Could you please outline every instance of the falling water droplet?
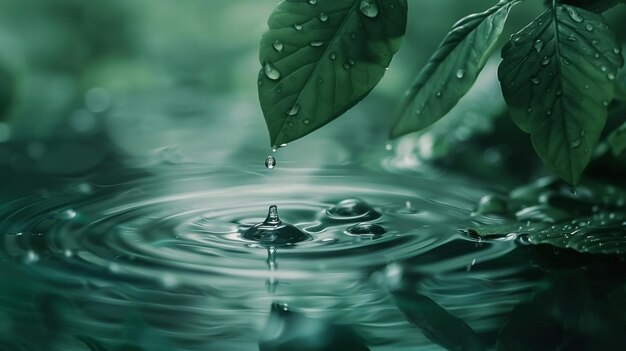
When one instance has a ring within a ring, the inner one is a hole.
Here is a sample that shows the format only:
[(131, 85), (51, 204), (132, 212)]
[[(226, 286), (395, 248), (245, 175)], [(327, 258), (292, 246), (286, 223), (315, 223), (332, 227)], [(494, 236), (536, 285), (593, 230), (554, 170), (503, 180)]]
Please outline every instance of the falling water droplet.
[(267, 78), (271, 80), (278, 80), (281, 76), (279, 71), (270, 63), (266, 62), (264, 66), (264, 73)]
[(537, 39), (534, 44), (534, 47), (537, 52), (539, 52), (543, 49), (544, 43), (541, 39)]
[(583, 21), (583, 19), (579, 13), (573, 8), (569, 6), (565, 6), (566, 11), (567, 9), (568, 14), (573, 21), (579, 23)]
[(277, 40), (272, 43), (272, 47), (278, 52), (280, 52), (282, 51), (284, 46), (282, 42), (278, 40)]
[(378, 8), (376, 2), (373, 0), (362, 0), (360, 4), (359, 10), (360, 10), (362, 14), (370, 18), (375, 18), (378, 14)]
[(321, 12), (319, 16), (319, 20), (322, 22), (326, 22), (328, 19), (328, 15), (323, 12)]
[(459, 79), (462, 79), (463, 78), (465, 74), (464, 70), (460, 69), (458, 69), (456, 73), (456, 77)]
[(269, 155), (265, 160), (265, 165), (267, 169), (273, 169), (276, 165), (276, 159), (271, 155)]
[(585, 29), (590, 32), (593, 31), (594, 28), (593, 25), (592, 25), (588, 23), (588, 24), (585, 25)]

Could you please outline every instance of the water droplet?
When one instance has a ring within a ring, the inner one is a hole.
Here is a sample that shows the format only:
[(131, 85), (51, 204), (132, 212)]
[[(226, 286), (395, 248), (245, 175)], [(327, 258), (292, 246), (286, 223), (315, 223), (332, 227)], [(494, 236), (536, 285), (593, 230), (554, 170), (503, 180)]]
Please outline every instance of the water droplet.
[(337, 57), (338, 56), (334, 53), (331, 53), (329, 56), (329, 57), (331, 60), (335, 60)]
[(303, 123), (306, 125), (310, 124), (310, 120), (309, 119), (305, 119), (304, 121), (303, 119)]
[(298, 24), (294, 24), (293, 27), (295, 30), (300, 31), (302, 30), (302, 25)]
[(369, 204), (362, 200), (358, 199), (344, 199), (325, 211), (329, 218), (337, 220), (352, 220), (357, 219), (361, 221), (368, 220), (372, 220), (380, 217), (380, 214), (373, 209)]
[(267, 169), (273, 169), (276, 165), (276, 159), (271, 155), (269, 155), (265, 160), (265, 165)]
[(553, 114), (552, 110), (547, 110), (546, 113), (547, 116), (551, 116)]
[(551, 59), (547, 56), (545, 56), (542, 61), (541, 64), (544, 66), (548, 65), (551, 61)]
[(582, 144), (582, 140), (583, 139), (579, 138), (577, 139), (572, 142), (571, 143), (571, 148), (577, 148)]
[(556, 95), (559, 96), (563, 95), (562, 94), (562, 89), (561, 91), (560, 89), (556, 91)]
[(601, 66), (601, 68), (600, 68), (602, 72), (606, 72), (607, 71), (607, 67), (605, 66)]
[(602, 102), (603, 106), (608, 107), (610, 103), (608, 102), (610, 101), (605, 100), (603, 101)]
[(583, 21), (583, 19), (579, 13), (573, 8), (569, 6), (565, 6), (564, 8), (565, 8), (568, 13), (568, 14), (573, 21), (579, 23)]
[(526, 109), (527, 113), (532, 113), (533, 109), (532, 111), (532, 107), (528, 107), (527, 111)]
[(284, 46), (282, 42), (278, 40), (277, 40), (272, 43), (272, 47), (278, 52), (280, 52), (282, 51)]
[(360, 10), (362, 14), (370, 18), (375, 18), (378, 14), (378, 8), (376, 2), (373, 0), (362, 0), (360, 4), (359, 10)]
[(572, 34), (570, 35), (569, 35), (567, 39), (572, 42), (576, 42), (577, 40), (577, 38)]
[(312, 5), (313, 5), (317, 4), (317, 0), (308, 0), (308, 3)]
[(607, 80), (613, 81), (615, 79), (615, 75), (613, 73), (609, 73), (607, 77), (609, 79)]
[(347, 62), (343, 65), (344, 69), (345, 69), (347, 70), (351, 67), (349, 63)]
[(386, 143), (385, 148), (387, 151), (391, 151), (393, 148), (391, 144), (387, 144)]
[(621, 53), (621, 49), (617, 47), (613, 48), (613, 50), (614, 54), (619, 55)]
[(326, 22), (328, 19), (328, 15), (323, 12), (321, 12), (319, 16), (319, 20), (322, 22)]
[(539, 52), (543, 49), (544, 43), (541, 39), (537, 39), (534, 44), (534, 47), (537, 52)]
[(349, 64), (351, 65), (355, 65), (356, 63), (353, 59), (349, 58), (348, 61)]
[(570, 65), (571, 63), (568, 59), (564, 58), (563, 59), (563, 63), (566, 65)]
[(310, 41), (310, 46), (313, 47), (320, 47), (324, 45), (324, 42), (320, 41), (312, 41), (311, 43)]
[(592, 25), (588, 23), (588, 24), (585, 25), (585, 29), (590, 32), (593, 31), (594, 28), (593, 25)]
[(353, 235), (360, 236), (370, 237), (374, 239), (380, 237), (389, 230), (378, 224), (374, 224), (360, 223), (347, 229), (345, 233), (349, 235)]
[(463, 78), (465, 74), (464, 70), (460, 69), (458, 69), (456, 73), (456, 77), (459, 79), (462, 79)]
[(443, 93), (442, 92), (441, 90), (438, 90), (435, 95), (438, 97), (441, 97)]
[(37, 262), (39, 259), (39, 257), (34, 251), (30, 250), (27, 253), (25, 260), (25, 263), (29, 264)]
[(357, 36), (355, 32), (353, 32), (350, 34), (350, 38), (352, 39), (356, 39)]
[(541, 83), (541, 81), (539, 77), (536, 76), (531, 79), (531, 80), (533, 84), (537, 85)]
[(70, 220), (75, 218), (77, 217), (77, 213), (75, 210), (71, 209), (66, 209), (59, 214), (59, 217), (66, 220)]
[(280, 245), (292, 244), (306, 240), (309, 236), (295, 226), (282, 222), (278, 214), (278, 210), (276, 204), (269, 207), (267, 216), (264, 222), (256, 224), (250, 228), (242, 235), (244, 239), (256, 241), (262, 244), (270, 245), (273, 247)]
[(279, 71), (270, 63), (266, 62), (264, 66), (264, 73), (267, 78), (271, 80), (278, 80), (281, 76)]
[(286, 115), (290, 116), (294, 116), (298, 114), (300, 110), (300, 106), (299, 104), (295, 104), (292, 108), (286, 111)]

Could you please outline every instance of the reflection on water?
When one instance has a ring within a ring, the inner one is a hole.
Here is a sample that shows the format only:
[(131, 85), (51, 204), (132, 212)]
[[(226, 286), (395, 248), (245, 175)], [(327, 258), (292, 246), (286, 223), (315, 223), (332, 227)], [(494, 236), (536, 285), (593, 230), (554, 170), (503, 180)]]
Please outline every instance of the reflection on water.
[[(358, 169), (311, 172), (276, 168), (270, 173), (256, 173), (248, 170), (208, 172), (202, 167), (188, 164), (162, 164), (153, 174), (113, 184), (69, 183), (64, 189), (3, 204), (0, 210), (0, 258), (3, 268), (0, 285), (0, 343), (14, 350), (85, 350), (85, 336), (114, 349), (121, 345), (135, 345), (147, 350), (258, 350), (260, 340), (273, 345), (265, 327), (273, 302), (287, 304), (301, 315), (297, 323), (310, 319), (314, 330), (327, 330), (326, 321), (355, 334), (371, 350), (442, 349), (436, 345), (457, 345), (411, 326), (411, 313), (425, 307), (399, 310), (393, 296), (422, 296), (470, 326), (487, 345), (491, 344), (517, 303), (528, 298), (550, 266), (536, 264), (537, 252), (512, 240), (482, 242), (461, 232), (485, 189), (461, 180)], [(398, 295), (402, 291), (415, 295)]]

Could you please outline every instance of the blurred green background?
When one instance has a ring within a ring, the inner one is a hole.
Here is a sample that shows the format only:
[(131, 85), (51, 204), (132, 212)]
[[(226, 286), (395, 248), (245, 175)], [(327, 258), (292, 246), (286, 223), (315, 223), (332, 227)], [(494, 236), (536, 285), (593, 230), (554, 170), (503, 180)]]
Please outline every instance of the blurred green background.
[[(243, 0), (233, 1), (199, 0), (170, 1), (162, 0), (22, 0), (0, 2), (0, 164), (4, 180), (16, 184), (11, 189), (35, 187), (49, 176), (81, 176), (99, 169), (102, 165), (141, 168), (160, 162), (201, 162), (212, 168), (254, 163), (261, 165), (269, 150), (268, 136), (257, 99), (256, 80), (259, 67), (256, 49), (276, 0)], [(454, 22), (465, 15), (486, 9), (496, 1), (412, 0), (409, 4), (409, 27), (403, 45), (383, 80), (370, 96), (335, 122), (280, 151), (277, 157), (280, 165), (315, 168), (325, 165), (341, 165), (375, 156), (385, 148), (387, 133), (396, 106), (405, 90)], [(444, 120), (421, 136), (412, 135), (400, 141), (395, 149), (408, 167), (415, 167), (425, 159), (438, 159), (441, 163), (463, 168), (464, 159), (482, 165), (468, 173), (488, 178), (496, 166), (510, 171), (513, 180), (523, 180), (542, 170), (526, 136), (517, 131), (505, 116), (505, 110), (495, 73), (499, 57), (497, 53), (471, 94)], [(514, 9), (505, 36), (520, 28), (541, 11), (541, 1), (528, 1)], [(625, 41), (624, 5), (607, 12), (610, 23)]]

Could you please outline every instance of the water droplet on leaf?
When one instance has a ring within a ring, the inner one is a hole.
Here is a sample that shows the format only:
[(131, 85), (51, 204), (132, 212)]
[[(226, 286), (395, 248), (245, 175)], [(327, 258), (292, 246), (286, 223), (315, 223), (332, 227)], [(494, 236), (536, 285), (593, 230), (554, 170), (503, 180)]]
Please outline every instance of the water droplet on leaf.
[(376, 2), (373, 0), (362, 0), (360, 4), (359, 10), (360, 10), (362, 14), (370, 18), (375, 18), (378, 14), (378, 8)]
[(281, 41), (277, 40), (272, 43), (272, 47), (278, 52), (281, 52), (283, 49), (283, 43)]
[(300, 31), (302, 30), (302, 25), (298, 24), (294, 24), (293, 27), (295, 30)]
[(594, 28), (593, 25), (590, 24), (586, 24), (585, 27), (586, 30), (590, 32), (593, 31)]
[(458, 79), (462, 79), (463, 78), (465, 74), (464, 70), (460, 69), (458, 71), (457, 69), (456, 76)]
[(583, 21), (583, 19), (579, 13), (573, 8), (568, 6), (566, 6), (565, 9), (567, 10), (568, 14), (573, 21), (579, 23)]
[(266, 62), (264, 66), (264, 73), (267, 78), (271, 80), (278, 80), (281, 76), (279, 71), (270, 63)]
[(310, 41), (310, 46), (313, 47), (320, 47), (324, 45), (324, 42), (320, 41), (312, 41), (311, 43)]
[(295, 104), (292, 108), (286, 111), (286, 114), (289, 116), (294, 116), (298, 114), (300, 110), (300, 106), (299, 104)]
[(537, 85), (541, 83), (541, 81), (539, 77), (536, 76), (531, 79), (531, 80), (533, 84)]
[(543, 49), (544, 43), (541, 39), (537, 39), (534, 44), (534, 47), (537, 52), (539, 52)]

